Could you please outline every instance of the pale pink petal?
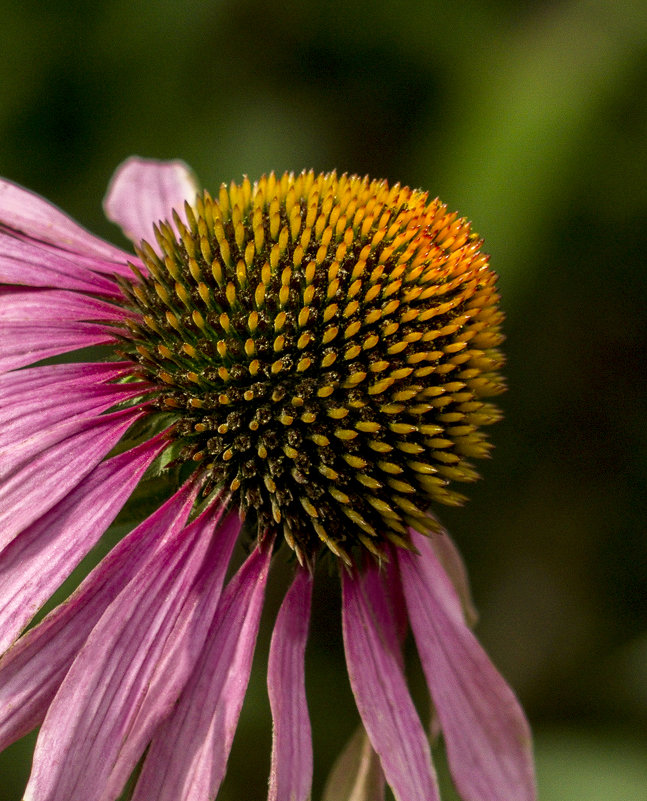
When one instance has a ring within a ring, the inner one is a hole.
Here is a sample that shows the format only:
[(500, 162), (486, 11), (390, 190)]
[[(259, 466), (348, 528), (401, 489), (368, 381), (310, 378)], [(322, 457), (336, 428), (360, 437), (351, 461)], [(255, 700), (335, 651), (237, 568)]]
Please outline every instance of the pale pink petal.
[(310, 798), (313, 766), (311, 731), (305, 690), (304, 659), (309, 625), (312, 585), (312, 577), (306, 569), (299, 569), (280, 609), (272, 636), (269, 658), (267, 683), (273, 720), (273, 741), (268, 801), (306, 801)]
[(461, 556), (447, 531), (442, 530), (433, 534), (422, 542), (423, 549), (427, 546), (433, 549), (445, 572), (451, 581), (461, 602), (463, 614), (468, 625), (473, 628), (479, 618), (472, 599), (467, 571)]
[(3, 550), (0, 562), (0, 654), (7, 648), (42, 605), (72, 572), (77, 565), (94, 546), (119, 512), (152, 461), (166, 447), (167, 441), (159, 437), (100, 464), (67, 496), (41, 518), (24, 530)]
[(84, 323), (58, 322), (33, 323), (25, 322), (15, 323), (3, 323), (0, 327), (0, 372), (9, 371), (32, 364), (38, 361), (82, 348), (115, 342), (114, 336), (108, 327), (97, 324)]
[(452, 584), (431, 547), (426, 549), (422, 535), (414, 535), (414, 543), (425, 552), (418, 555), (399, 550), (398, 556), (410, 620), (424, 672), (440, 721), (453, 778), (461, 797), (467, 801), (535, 801), (535, 788), (529, 727), (516, 697), (492, 664), (463, 619), (460, 601)]
[(360, 725), (335, 762), (325, 785), (322, 801), (384, 801), (385, 795), (385, 780), (379, 759), (371, 744), (364, 727)]
[[(116, 444), (135, 420), (142, 416), (142, 412), (130, 409), (86, 420), (80, 424), (74, 423), (75, 432), (38, 454), (38, 448), (29, 448), (27, 441), (19, 447), (4, 449), (0, 466), (0, 475), (6, 476), (0, 485), (0, 550), (6, 546), (20, 531), (40, 517), (77, 486)], [(40, 436), (45, 440), (45, 435), (41, 432)]]
[(225, 499), (213, 503), (190, 525), (201, 528), (197, 536), (210, 544), (202, 565), (186, 601), (179, 611), (177, 621), (149, 683), (145, 698), (139, 706), (136, 715), (130, 723), (127, 738), (123, 745), (104, 789), (107, 796), (117, 796), (132, 772), (159, 724), (171, 711), (202, 652), (220, 597), (229, 561), (240, 530), (241, 522), (236, 512), (229, 512), (223, 521), (227, 503)]
[(119, 249), (91, 234), (59, 209), (41, 197), (17, 185), (5, 180), (0, 180), (0, 226), (13, 231), (22, 232), (30, 238), (52, 244), (61, 249), (75, 253), (87, 254), (112, 261), (123, 262), (125, 254)]
[(225, 773), (228, 758), (249, 678), (271, 556), (271, 542), (262, 550), (256, 548), (223, 592), (203, 653), (174, 711), (159, 728), (148, 752), (133, 797), (133, 801), (210, 801), (215, 798)]
[(0, 407), (0, 464), (4, 468), (5, 461), (2, 456), (4, 448), (15, 445), (29, 439), (34, 444), (41, 432), (46, 432), (62, 422), (80, 421), (88, 417), (96, 417), (101, 413), (121, 402), (141, 396), (151, 391), (149, 386), (138, 382), (127, 384), (100, 384), (96, 386), (68, 386), (65, 395), (65, 402), (61, 403), (61, 395), (32, 392), (27, 399), (15, 400)]
[(165, 542), (183, 528), (190, 513), (198, 490), (198, 484), (186, 484), (154, 513), (117, 544), (81, 584), (65, 603), (57, 607), (35, 627), (27, 631), (0, 660), (0, 750), (4, 748), (40, 723), (76, 655), (107, 607), (142, 568), (150, 561)]
[(363, 723), (373, 747), (379, 756), (386, 779), (397, 801), (432, 801), (440, 799), (428, 741), (410, 696), (401, 665), (400, 648), (396, 623), (386, 600), (384, 588), (376, 565), (368, 564), (364, 574), (343, 572), (343, 602), (342, 615), (344, 644), (350, 682)]
[(173, 161), (165, 162), (131, 157), (117, 169), (111, 181), (104, 203), (104, 209), (107, 217), (121, 227), (127, 237), (137, 244), (145, 239), (154, 246), (156, 242), (152, 226), (161, 220), (172, 221), (172, 210), (182, 214), (185, 201), (194, 202), (198, 191), (198, 187), (188, 167), (182, 161)]
[[(24, 286), (52, 288), (82, 291), (120, 298), (121, 292), (117, 284), (110, 276), (114, 273), (131, 278), (132, 273), (126, 262), (126, 253), (123, 264), (119, 265), (115, 262), (104, 262), (93, 257), (83, 256), (62, 251), (44, 243), (34, 241), (26, 237), (10, 234), (0, 228), (0, 283)], [(136, 264), (138, 260), (128, 259)]]
[[(110, 792), (106, 785), (122, 747), (129, 747), (131, 759), (126, 760), (124, 782), (148, 743), (146, 737), (136, 737), (136, 744), (128, 743), (137, 714), (154, 721), (168, 713), (179, 694), (193, 664), (187, 665), (177, 676), (169, 676), (170, 686), (160, 693), (159, 679), (155, 681), (166, 647), (194, 585), (210, 545), (215, 521), (213, 515), (206, 515), (166, 542), (105, 611), (71, 666), (50, 707), (41, 728), (36, 746), (31, 776), (24, 796), (26, 801), (98, 801), (106, 796), (116, 798), (123, 788), (123, 781)], [(149, 693), (154, 682), (157, 690), (152, 698)], [(192, 604), (199, 600), (194, 594)]]

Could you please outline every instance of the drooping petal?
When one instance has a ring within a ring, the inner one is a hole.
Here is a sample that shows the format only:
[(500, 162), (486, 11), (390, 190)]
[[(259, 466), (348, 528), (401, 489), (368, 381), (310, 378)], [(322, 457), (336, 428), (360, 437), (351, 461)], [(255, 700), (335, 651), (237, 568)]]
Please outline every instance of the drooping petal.
[(181, 161), (163, 162), (135, 157), (131, 157), (117, 169), (111, 181), (104, 203), (104, 209), (107, 217), (121, 227), (127, 237), (137, 244), (143, 239), (155, 245), (153, 226), (161, 220), (172, 220), (172, 210), (183, 213), (184, 201), (193, 202), (199, 189), (188, 167)]
[(305, 689), (304, 660), (309, 625), (312, 585), (312, 577), (306, 569), (299, 569), (280, 609), (272, 636), (268, 667), (268, 689), (273, 721), (273, 739), (268, 801), (309, 801), (311, 790), (313, 763), (311, 733)]
[(223, 592), (203, 653), (174, 711), (159, 728), (148, 752), (131, 801), (212, 801), (222, 781), (249, 678), (271, 555), (271, 542), (262, 549), (256, 548)]
[(472, 599), (467, 571), (460, 553), (447, 532), (443, 530), (433, 533), (429, 539), (425, 538), (422, 544), (423, 550), (429, 546), (433, 549), (445, 572), (452, 583), (461, 602), (463, 612), (467, 624), (472, 628), (478, 620), (478, 615)]
[(378, 757), (371, 744), (364, 727), (360, 725), (337, 759), (327, 780), (323, 795), (322, 801), (384, 801), (385, 789), (385, 781)]
[(4, 550), (0, 562), (0, 653), (4, 652), (41, 606), (71, 573), (104, 533), (126, 501), (151, 462), (167, 446), (164, 439), (158, 437), (100, 464), (67, 496), (41, 518), (21, 532)]
[[(397, 560), (392, 558), (381, 566), (381, 574), (386, 592), (382, 594), (385, 602), (388, 606), (388, 610), (394, 621), (399, 643), (401, 647), (409, 630), (409, 625), (405, 601), (402, 590), (399, 570), (397, 564)], [(401, 658), (401, 665), (404, 672), (404, 659), (401, 650), (398, 649), (397, 656)]]
[(460, 601), (452, 584), (431, 547), (425, 545), (423, 536), (414, 535), (414, 542), (422, 553), (418, 555), (399, 550), (398, 557), (410, 620), (427, 683), (440, 720), (453, 779), (460, 794), (467, 801), (535, 801), (535, 788), (529, 727), (519, 703), (509, 687), (497, 671), (464, 621)]
[(363, 723), (372, 745), (379, 756), (386, 779), (398, 801), (437, 801), (439, 794), (428, 741), (408, 690), (401, 665), (400, 649), (396, 624), (386, 599), (377, 566), (370, 564), (363, 573), (343, 574), (343, 602), (342, 615), (344, 644), (350, 682)]
[(183, 485), (177, 493), (115, 546), (81, 584), (65, 603), (57, 607), (36, 626), (25, 633), (0, 660), (0, 750), (4, 748), (42, 722), (49, 705), (76, 655), (107, 607), (168, 539), (183, 528), (192, 508), (199, 486), (192, 483)]
[[(5, 476), (0, 487), (0, 550), (6, 546), (19, 532), (39, 518), (76, 487), (117, 443), (126, 431), (143, 413), (134, 408), (70, 424), (72, 431), (70, 435), (59, 440), (54, 436), (52, 446), (41, 452), (27, 440), (13, 448), (3, 450), (0, 466), (0, 475)], [(60, 424), (62, 429), (67, 431), (66, 424)], [(40, 436), (45, 440), (46, 436), (41, 432)]]
[(123, 265), (112, 262), (104, 262), (95, 258), (69, 253), (26, 237), (12, 235), (0, 229), (0, 284), (61, 289), (89, 292), (110, 297), (119, 297), (121, 293), (116, 282), (109, 276), (114, 272), (126, 277), (132, 274), (126, 263), (125, 253)]
[(221, 595), (222, 587), (233, 548), (240, 530), (241, 522), (236, 512), (230, 511), (223, 521), (226, 499), (211, 504), (192, 525), (201, 528), (197, 536), (211, 543), (186, 601), (179, 611), (177, 621), (165, 646), (163, 655), (151, 680), (144, 701), (140, 704), (135, 718), (131, 721), (127, 736), (105, 787), (106, 797), (118, 796), (161, 720), (168, 715), (186, 683), (202, 651)]
[(69, 252), (93, 255), (99, 258), (122, 263), (126, 260), (124, 252), (93, 235), (56, 207), (41, 197), (17, 185), (5, 180), (0, 180), (0, 226), (13, 231), (20, 232), (32, 239), (48, 243)]
[[(154, 723), (172, 708), (193, 664), (187, 665), (184, 674), (169, 676), (169, 687), (159, 681), (158, 668), (165, 663), (164, 652), (192, 590), (210, 544), (215, 521), (212, 513), (195, 521), (166, 542), (105, 611), (72, 664), (47, 713), (36, 745), (32, 772), (24, 797), (26, 801), (97, 801), (118, 796), (123, 788), (123, 781), (108, 794), (106, 785), (123, 746), (132, 752), (126, 761), (124, 781), (143, 752), (147, 742), (147, 727), (138, 727), (136, 743), (132, 743), (132, 727), (140, 714)], [(149, 694), (154, 683), (153, 697)]]

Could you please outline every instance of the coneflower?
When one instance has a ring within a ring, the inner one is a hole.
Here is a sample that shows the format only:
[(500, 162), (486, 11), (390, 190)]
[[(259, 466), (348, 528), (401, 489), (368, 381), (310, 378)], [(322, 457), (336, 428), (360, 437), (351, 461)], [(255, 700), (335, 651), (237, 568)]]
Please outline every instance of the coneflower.
[[(463, 501), (454, 484), (478, 477), (470, 461), (490, 450), (482, 429), (500, 416), (487, 399), (502, 390), (500, 313), (494, 275), (469, 223), (420, 191), (354, 176), (303, 172), (222, 186), (216, 197), (200, 193), (185, 165), (131, 159), (119, 168), (106, 198), (106, 212), (136, 244), (134, 257), (98, 239), (43, 200), (7, 182), (0, 183), (0, 575), (3, 587), (0, 608), (0, 747), (41, 724), (26, 801), (107, 801), (117, 798), (144, 753), (134, 801), (209, 801), (218, 793), (246, 689), (271, 560), (294, 556), (294, 577), (275, 624), (268, 666), (268, 687), (274, 723), (269, 801), (308, 801), (311, 792), (312, 752), (303, 667), (314, 575), (321, 560), (337, 562), (342, 588), (342, 627), (349, 677), (366, 733), (397, 801), (439, 799), (429, 743), (406, 686), (401, 644), (410, 623), (459, 792), (466, 801), (530, 801), (535, 795), (529, 728), (518, 703), (471, 633), (462, 562), (433, 515), (437, 504)], [(95, 545), (145, 475), (176, 483), (172, 496), (113, 548), (67, 600), (21, 636), (34, 614)], [(232, 549), (239, 536), (252, 542), (251, 554), (223, 589)], [(103, 360), (30, 366), (93, 345)]]

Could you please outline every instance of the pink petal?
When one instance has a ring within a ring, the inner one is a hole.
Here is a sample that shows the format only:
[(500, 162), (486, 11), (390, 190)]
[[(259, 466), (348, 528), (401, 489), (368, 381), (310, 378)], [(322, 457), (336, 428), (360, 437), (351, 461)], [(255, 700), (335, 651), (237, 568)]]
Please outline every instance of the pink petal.
[(147, 755), (133, 797), (133, 801), (212, 801), (222, 781), (249, 678), (271, 556), (271, 542), (261, 550), (256, 548), (226, 588), (217, 611), (202, 655), (174, 711), (159, 728)]
[(28, 243), (35, 244), (43, 251), (50, 255), (65, 256), (71, 260), (77, 268), (81, 268), (113, 278), (117, 275), (132, 279), (133, 274), (129, 265), (133, 264), (142, 267), (142, 262), (134, 255), (120, 249), (114, 248), (115, 253), (119, 256), (118, 260), (110, 260), (83, 252), (69, 252), (49, 243), (43, 242), (34, 242), (33, 238), (21, 233), (12, 232), (11, 236), (24, 245)]
[(342, 620), (345, 651), (351, 685), (362, 720), (373, 747), (379, 756), (386, 779), (397, 801), (432, 801), (440, 799), (428, 741), (410, 696), (401, 665), (401, 658), (396, 623), (387, 601), (385, 592), (377, 566), (369, 563), (364, 574), (342, 574), (343, 596)]
[[(170, 711), (197, 656), (194, 649), (192, 662), (165, 689), (157, 670), (169, 667), (164, 653), (203, 564), (216, 520), (213, 514), (207, 514), (167, 540), (154, 557), (138, 573), (106, 610), (75, 659), (48, 711), (36, 745), (32, 772), (24, 798), (46, 801), (97, 801), (101, 798), (117, 796), (123, 788), (123, 781), (111, 791), (106, 786), (122, 747), (130, 748), (130, 759), (126, 760), (124, 781), (145, 749), (149, 727), (138, 727), (136, 744), (130, 743), (133, 725), (139, 715), (154, 723)], [(194, 596), (189, 602), (189, 608), (200, 600)], [(219, 572), (224, 580), (225, 564)], [(156, 686), (151, 697), (151, 684)]]
[[(213, 502), (192, 525), (203, 529), (197, 536), (211, 543), (186, 602), (179, 611), (177, 622), (165, 646), (164, 652), (149, 685), (146, 695), (129, 727), (128, 734), (105, 788), (106, 795), (118, 795), (132, 772), (159, 724), (172, 710), (195, 665), (201, 654), (217, 607), (230, 558), (240, 530), (240, 520), (235, 512), (230, 512), (223, 521), (226, 501)], [(215, 526), (217, 531), (212, 535)]]
[(125, 253), (93, 235), (53, 205), (41, 197), (8, 181), (0, 180), (0, 226), (18, 232), (22, 232), (30, 238), (55, 245), (57, 248), (74, 253), (86, 254), (117, 262), (123, 262)]
[(0, 325), (9, 322), (22, 322), (69, 321), (73, 322), (84, 321), (105, 321), (115, 323), (120, 323), (131, 314), (121, 307), (96, 298), (65, 290), (26, 289), (11, 287), (0, 287)]
[(133, 274), (128, 267), (125, 253), (122, 265), (112, 261), (104, 262), (95, 258), (62, 251), (44, 243), (38, 242), (26, 237), (10, 234), (0, 228), (0, 283), (24, 286), (41, 287), (82, 291), (108, 296), (121, 297), (121, 293), (115, 281), (107, 276), (117, 273), (125, 277), (129, 277)]
[(132, 373), (133, 365), (129, 362), (105, 362), (100, 363), (75, 363), (41, 366), (0, 375), (0, 400), (11, 400), (20, 396), (28, 397), (37, 390), (44, 389), (55, 394), (59, 389), (71, 385), (81, 388), (88, 385), (92, 385), (113, 380), (124, 377)]
[(292, 584), (281, 606), (273, 632), (268, 665), (268, 689), (273, 721), (273, 737), (272, 758), (268, 801), (309, 801), (311, 790), (313, 763), (311, 733), (305, 689), (304, 660), (308, 633), (312, 587), (312, 578), (307, 570), (299, 569)]
[(144, 239), (155, 246), (154, 225), (161, 220), (172, 221), (172, 210), (182, 212), (185, 200), (194, 203), (198, 189), (191, 172), (183, 162), (179, 161), (164, 162), (131, 157), (117, 169), (111, 181), (104, 203), (104, 208), (106, 216), (121, 227), (126, 236), (136, 243)]
[(24, 466), (28, 466), (37, 456), (48, 453), (56, 446), (63, 442), (63, 447), (70, 446), (70, 438), (91, 429), (96, 421), (105, 419), (100, 415), (89, 414), (69, 417), (65, 416), (50, 426), (28, 431), (26, 437), (13, 438), (9, 437), (9, 444), (0, 448), (0, 482), (5, 483)]
[(467, 571), (459, 551), (446, 531), (442, 530), (438, 533), (433, 533), (429, 539), (425, 538), (422, 544), (423, 550), (429, 546), (433, 549), (445, 572), (452, 583), (461, 602), (463, 614), (467, 623), (472, 628), (478, 620), (478, 615), (472, 599)]
[(94, 546), (119, 512), (152, 461), (166, 447), (167, 441), (159, 437), (98, 465), (72, 492), (41, 518), (19, 534), (2, 553), (0, 561), (0, 585), (3, 589), (0, 599), (0, 654), (6, 649), (38, 610)]
[(523, 712), (515, 696), (493, 665), (463, 620), (460, 601), (452, 584), (431, 547), (425, 546), (424, 537), (416, 534), (413, 542), (422, 551), (420, 556), (399, 550), (398, 556), (410, 620), (428, 685), (441, 723), (451, 771), (458, 791), (466, 801), (535, 801), (535, 787), (531, 749), (531, 734)]
[(0, 475), (5, 476), (0, 487), (0, 550), (6, 546), (18, 533), (50, 509), (76, 487), (117, 443), (133, 422), (143, 415), (140, 411), (129, 409), (123, 411), (86, 420), (81, 423), (59, 424), (63, 433), (72, 431), (69, 436), (57, 440), (58, 434), (52, 435), (53, 445), (39, 453), (38, 439), (44, 442), (50, 438), (41, 432), (34, 443), (26, 441), (17, 446), (3, 450), (1, 454)]
[(5, 447), (20, 443), (30, 438), (32, 442), (37, 438), (40, 432), (44, 432), (62, 422), (80, 421), (88, 417), (96, 417), (102, 412), (124, 401), (138, 397), (150, 391), (149, 385), (138, 383), (124, 384), (100, 384), (95, 387), (73, 385), (67, 387), (65, 403), (61, 403), (60, 396), (38, 393), (31, 393), (26, 400), (15, 400), (0, 407), (0, 464), (2, 460), (2, 452)]
[(401, 649), (409, 629), (409, 625), (405, 601), (402, 590), (399, 570), (397, 564), (397, 560), (391, 558), (385, 564), (381, 565), (380, 569), (385, 591), (380, 595), (388, 608), (388, 614), (393, 618), (400, 647), (397, 652), (403, 672), (405, 667)]
[(141, 569), (150, 561), (165, 542), (184, 527), (193, 505), (199, 487), (194, 483), (184, 485), (177, 493), (115, 546), (64, 604), (57, 607), (39, 624), (25, 633), (0, 660), (0, 750), (4, 748), (39, 724), (77, 653), (108, 606)]
[(29, 365), (47, 358), (87, 347), (114, 342), (114, 336), (108, 328), (98, 324), (63, 322), (50, 322), (41, 323), (2, 323), (0, 330), (0, 372), (8, 371)]

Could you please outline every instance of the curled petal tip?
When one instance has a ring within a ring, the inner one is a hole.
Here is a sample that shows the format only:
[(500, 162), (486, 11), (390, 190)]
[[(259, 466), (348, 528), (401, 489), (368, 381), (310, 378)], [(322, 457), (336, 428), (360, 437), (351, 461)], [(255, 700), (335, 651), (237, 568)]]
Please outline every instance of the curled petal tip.
[(103, 205), (106, 216), (121, 227), (125, 235), (135, 243), (145, 239), (156, 242), (154, 227), (158, 221), (172, 219), (174, 210), (184, 208), (185, 200), (193, 201), (197, 195), (198, 187), (192, 172), (183, 161), (161, 161), (132, 156), (119, 166), (112, 177)]

